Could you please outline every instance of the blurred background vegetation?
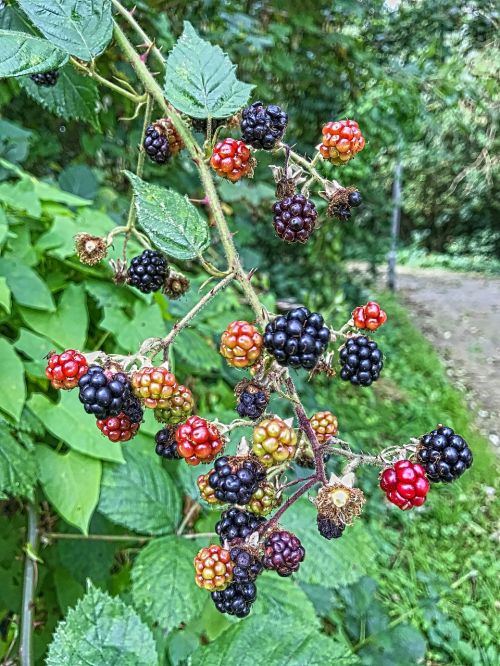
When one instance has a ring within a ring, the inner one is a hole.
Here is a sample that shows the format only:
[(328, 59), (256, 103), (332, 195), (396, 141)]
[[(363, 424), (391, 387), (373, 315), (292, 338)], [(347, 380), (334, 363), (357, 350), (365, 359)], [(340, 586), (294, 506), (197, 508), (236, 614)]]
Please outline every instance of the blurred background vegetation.
[[(391, 192), (396, 161), (404, 164), (400, 260), (500, 272), (499, 205), (494, 193), (498, 182), (498, 12), (494, 2), (452, 0), (252, 2), (138, 0), (136, 16), (166, 54), (189, 19), (204, 38), (221, 45), (238, 67), (238, 78), (256, 85), (253, 98), (282, 105), (291, 117), (286, 140), (311, 156), (325, 121), (348, 117), (357, 119), (368, 144), (362, 154), (339, 171), (322, 163), (322, 172), (362, 191), (363, 205), (348, 223), (326, 223), (306, 247), (285, 246), (274, 237), (269, 215), (274, 192), (268, 166), (275, 158), (260, 155), (254, 181), (218, 185), (246, 267), (257, 267), (256, 283), (266, 294), (268, 305), (302, 302), (341, 324), (354, 306), (372, 296), (381, 299), (390, 321), (378, 337), (388, 360), (384, 376), (369, 392), (321, 380), (299, 386), (308, 410), (330, 409), (338, 415), (342, 434), (359, 450), (379, 449), (427, 431), (439, 421), (450, 424), (470, 440), (477, 462), (469, 475), (453, 486), (434, 490), (424, 510), (402, 515), (386, 508), (377, 494), (375, 470), (363, 471), (360, 482), (370, 499), (357, 537), (371, 552), (365, 561), (348, 562), (342, 543), (331, 544), (331, 558), (315, 563), (331, 584), (298, 581), (300, 604), (312, 604), (319, 630), (342, 646), (345, 663), (406, 666), (414, 663), (497, 666), (499, 659), (495, 638), (499, 630), (495, 583), (498, 567), (492, 539), (493, 455), (477, 432), (461, 395), (448, 382), (443, 367), (394, 297), (350, 279), (345, 260), (385, 261), (390, 241)], [(130, 192), (121, 170), (134, 165), (142, 122), (130, 104), (77, 76), (82, 93), (72, 121), (57, 114), (57, 102), (28, 81), (0, 80), (0, 240), (12, 300), (1, 291), (0, 322), (2, 336), (12, 342), (23, 364), (28, 398), (20, 418), (11, 402), (1, 430), (30, 449), (37, 441), (63, 452), (72, 444), (72, 423), (43, 376), (44, 356), (50, 348), (75, 347), (130, 353), (144, 337), (160, 334), (197, 299), (196, 287), (204, 280), (193, 264), (178, 266), (192, 278), (193, 288), (186, 298), (174, 304), (157, 295), (152, 300), (112, 284), (108, 267), (85, 268), (74, 258), (72, 236), (79, 230), (103, 234), (126, 216)], [(43, 549), (36, 605), (36, 653), (40, 664), (57, 622), (83, 593), (86, 578), (127, 600), (137, 549), (105, 543), (59, 541)], [(233, 386), (242, 376), (226, 367), (216, 352), (218, 336), (229, 321), (246, 315), (236, 293), (230, 292), (202, 313), (195, 328), (181, 334), (172, 359), (176, 373), (194, 390), (200, 414), (224, 420), (234, 418)], [(21, 500), (4, 500), (0, 522), (0, 660), (5, 658), (17, 632), (21, 594), (24, 515)], [(185, 627), (156, 638), (168, 664), (181, 664), (199, 649), (200, 638), (215, 645), (235, 623), (207, 607)], [(144, 178), (203, 198), (192, 164), (181, 155), (164, 169), (148, 163)], [(99, 507), (92, 520), (90, 532), (118, 533), (128, 526)], [(129, 464), (135, 464), (130, 449), (153, 457), (153, 420), (146, 423), (143, 434), (123, 451)], [(133, 75), (115, 49), (98, 60), (102, 75)], [(73, 531), (45, 501), (43, 518), (49, 531)], [(10, 1), (0, 12), (0, 27), (19, 28), (23, 21)], [(190, 475), (170, 464), (166, 469), (185, 493), (196, 497)], [(204, 512), (194, 528), (200, 532), (213, 527), (217, 513)], [(58, 506), (44, 477), (37, 497)], [(314, 526), (305, 522), (296, 526), (305, 543)], [(13, 278), (13, 262), (23, 267), (25, 280)], [(268, 621), (256, 604), (253, 623)], [(76, 395), (63, 401), (78, 412)], [(86, 423), (85, 436), (99, 438)], [(220, 258), (215, 243), (211, 260)], [(314, 558), (314, 538), (308, 556)]]

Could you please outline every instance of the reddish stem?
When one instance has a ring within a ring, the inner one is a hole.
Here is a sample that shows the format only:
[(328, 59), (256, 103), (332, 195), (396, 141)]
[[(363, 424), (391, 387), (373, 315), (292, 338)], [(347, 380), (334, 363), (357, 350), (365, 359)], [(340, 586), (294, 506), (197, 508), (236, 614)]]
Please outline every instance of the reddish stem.
[(318, 482), (318, 477), (314, 475), (287, 499), (272, 517), (264, 525), (262, 532), (265, 533), (277, 524), (280, 518), (290, 506), (294, 503), (311, 488)]

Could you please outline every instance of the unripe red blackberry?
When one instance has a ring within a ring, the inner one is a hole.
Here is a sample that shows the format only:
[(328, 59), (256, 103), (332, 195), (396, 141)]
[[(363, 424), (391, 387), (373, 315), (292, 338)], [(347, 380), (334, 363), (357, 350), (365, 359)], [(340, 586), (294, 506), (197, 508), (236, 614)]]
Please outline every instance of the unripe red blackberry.
[(54, 388), (59, 389), (69, 390), (76, 387), (80, 378), (87, 373), (88, 369), (87, 361), (84, 355), (74, 349), (70, 349), (59, 354), (51, 353), (48, 359), (47, 367), (45, 373)]
[(388, 500), (403, 510), (410, 509), (415, 506), (421, 506), (425, 501), (430, 485), (426, 477), (425, 470), (420, 464), (413, 463), (409, 460), (398, 460), (394, 465), (383, 470), (380, 479), (380, 487), (386, 494)]
[(128, 441), (134, 437), (139, 428), (139, 423), (132, 423), (127, 415), (122, 412), (115, 416), (110, 416), (105, 419), (100, 419), (96, 421), (96, 425), (107, 438), (114, 442), (123, 442)]
[(248, 322), (244, 321), (233, 321), (228, 325), (221, 338), (220, 347), (220, 352), (226, 359), (228, 364), (237, 368), (244, 368), (254, 365), (257, 360), (261, 355), (263, 342), (262, 336), (256, 327)]
[(282, 239), (290, 243), (295, 242), (305, 243), (314, 231), (317, 217), (317, 211), (314, 203), (303, 194), (295, 194), (289, 197), (286, 197), (274, 203), (273, 208), (274, 217), (273, 222), (276, 233)]
[(354, 324), (359, 329), (376, 330), (387, 321), (387, 314), (380, 308), (379, 304), (373, 301), (369, 301), (365, 306), (358, 306), (352, 313)]
[(51, 87), (56, 85), (59, 75), (59, 70), (51, 70), (49, 71), (30, 75), (30, 78), (39, 86)]
[(288, 116), (278, 105), (270, 105), (265, 107), (260, 100), (242, 110), (242, 117), (240, 125), (242, 134), (242, 138), (244, 142), (258, 149), (271, 150), (282, 138), (288, 122)]
[(334, 122), (329, 122), (322, 128), (322, 143), (320, 146), (320, 153), (322, 157), (336, 165), (342, 165), (351, 159), (365, 147), (365, 140), (360, 131), (358, 123), (352, 120), (342, 120)]
[(242, 141), (231, 138), (227, 138), (216, 144), (210, 162), (212, 167), (220, 177), (226, 178), (234, 182), (239, 181), (243, 176), (252, 175), (255, 162), (251, 155), (249, 147)]
[(163, 255), (159, 252), (148, 249), (143, 251), (141, 255), (134, 257), (131, 261), (127, 273), (127, 283), (137, 288), (143, 293), (149, 293), (159, 291), (162, 287), (170, 271), (168, 263)]
[(190, 416), (186, 422), (177, 427), (175, 436), (177, 443), (177, 450), (181, 457), (185, 459), (188, 464), (193, 465), (211, 462), (222, 449), (224, 445), (224, 441), (216, 426), (197, 416)]
[(305, 551), (301, 544), (300, 540), (293, 534), (285, 530), (281, 530), (272, 533), (265, 541), (264, 546), (264, 553), (263, 564), (266, 569), (275, 570), (281, 577), (286, 577), (297, 571), (305, 556)]

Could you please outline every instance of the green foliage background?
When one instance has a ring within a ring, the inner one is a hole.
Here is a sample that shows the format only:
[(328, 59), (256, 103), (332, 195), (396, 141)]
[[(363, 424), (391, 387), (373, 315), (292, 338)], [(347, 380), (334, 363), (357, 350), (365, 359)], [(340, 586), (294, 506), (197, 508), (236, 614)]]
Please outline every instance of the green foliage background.
[[(477, 462), (469, 475), (452, 487), (436, 488), (423, 510), (403, 515), (387, 509), (377, 492), (375, 470), (362, 471), (360, 483), (370, 500), (362, 518), (337, 544), (324, 541), (316, 534), (313, 509), (306, 500), (287, 514), (282, 524), (297, 531), (309, 555), (294, 581), (264, 574), (251, 618), (240, 622), (219, 615), (192, 580), (191, 558), (203, 542), (175, 537), (186, 495), (196, 499), (195, 469), (160, 461), (154, 453), (155, 422), (150, 416), (130, 446), (110, 444), (82, 413), (75, 393), (55, 394), (44, 377), (45, 353), (69, 347), (129, 354), (146, 337), (164, 334), (196, 301), (204, 279), (192, 261), (177, 263), (192, 279), (192, 289), (181, 301), (168, 303), (163, 296), (146, 297), (129, 288), (114, 286), (108, 268), (81, 266), (73, 253), (73, 235), (79, 231), (104, 235), (125, 218), (130, 191), (123, 169), (133, 169), (141, 125), (130, 104), (64, 65), (64, 94), (38, 88), (26, 78), (0, 80), (0, 359), (6, 379), (0, 386), (0, 488), (2, 495), (0, 574), (0, 659), (6, 659), (19, 625), (27, 499), (40, 506), (42, 531), (82, 535), (130, 535), (130, 541), (47, 539), (41, 543), (35, 615), (36, 662), (54, 665), (65, 664), (70, 649), (95, 664), (241, 664), (251, 648), (257, 661), (298, 664), (333, 662), (340, 664), (497, 664), (495, 586), (498, 567), (491, 539), (493, 464), (487, 445), (472, 428), (461, 395), (448, 384), (442, 365), (393, 298), (352, 283), (343, 266), (344, 258), (382, 259), (388, 247), (389, 201), (394, 163), (400, 156), (405, 167), (403, 237), (431, 251), (475, 246), (489, 259), (499, 252), (498, 207), (493, 194), (499, 166), (495, 165), (498, 49), (493, 40), (497, 19), (491, 2), (403, 1), (395, 12), (380, 2), (302, 2), (299, 9), (286, 2), (180, 2), (165, 10), (163, 1), (138, 2), (137, 16), (166, 54), (189, 19), (203, 37), (222, 47), (238, 65), (238, 79), (256, 85), (252, 98), (281, 103), (291, 115), (287, 138), (299, 152), (313, 153), (324, 120), (355, 116), (369, 141), (363, 154), (341, 171), (341, 182), (358, 186), (365, 202), (349, 225), (325, 224), (306, 247), (285, 247), (274, 238), (269, 221), (273, 193), (267, 157), (260, 155), (254, 182), (218, 185), (245, 266), (259, 268), (255, 278), (270, 308), (302, 301), (341, 324), (354, 305), (371, 296), (382, 299), (390, 321), (377, 338), (388, 359), (383, 378), (370, 391), (358, 391), (339, 382), (297, 380), (308, 411), (330, 408), (339, 416), (341, 432), (357, 450), (376, 450), (426, 431), (439, 422), (450, 423), (471, 442)], [(225, 421), (235, 417), (233, 387), (242, 374), (228, 368), (217, 353), (218, 336), (230, 320), (252, 316), (232, 289), (210, 305), (176, 341), (171, 366), (195, 394), (200, 415)], [(189, 160), (179, 158), (164, 169), (147, 164), (145, 179), (200, 199), (204, 196)], [(97, 60), (102, 75), (134, 78), (115, 48)], [(0, 28), (26, 30), (23, 16), (10, 4), (0, 12)], [(204, 510), (192, 529), (211, 532), (218, 512)], [(215, 264), (221, 258), (216, 241), (207, 255)], [(281, 401), (272, 407), (289, 416)], [(110, 256), (121, 256), (118, 242)], [(140, 249), (131, 242), (131, 256)]]

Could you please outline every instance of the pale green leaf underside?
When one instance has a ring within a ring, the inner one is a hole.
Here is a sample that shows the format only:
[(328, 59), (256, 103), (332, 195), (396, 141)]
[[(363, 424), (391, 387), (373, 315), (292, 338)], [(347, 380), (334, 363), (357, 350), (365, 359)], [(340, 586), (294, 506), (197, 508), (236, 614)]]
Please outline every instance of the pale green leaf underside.
[(141, 620), (134, 610), (117, 597), (112, 597), (90, 584), (88, 592), (67, 615), (65, 620), (58, 624), (48, 651), (46, 666), (158, 666), (158, 657), (152, 632)]
[(200, 118), (216, 117), (221, 118), (231, 116), (242, 108), (247, 102), (253, 86), (239, 81), (236, 77), (235, 67), (221, 49), (200, 38), (190, 23), (185, 21), (183, 33), (168, 56), (166, 69), (165, 92), (167, 98), (175, 108), (193, 117)]
[(59, 68), (68, 60), (68, 55), (48, 41), (25, 33), (5, 30), (0, 30), (0, 78), (9, 77), (15, 77), (38, 73)]
[(83, 60), (90, 61), (104, 51), (112, 36), (111, 0), (49, 0), (19, 0), (19, 4), (37, 28), (44, 34), (46, 38), (66, 52)]
[(139, 223), (146, 232), (156, 247), (170, 256), (182, 260), (191, 259), (200, 255), (209, 243), (209, 235), (207, 222), (201, 216), (193, 204), (185, 197), (174, 191), (145, 182), (130, 172), (124, 171), (133, 186), (135, 204)]

